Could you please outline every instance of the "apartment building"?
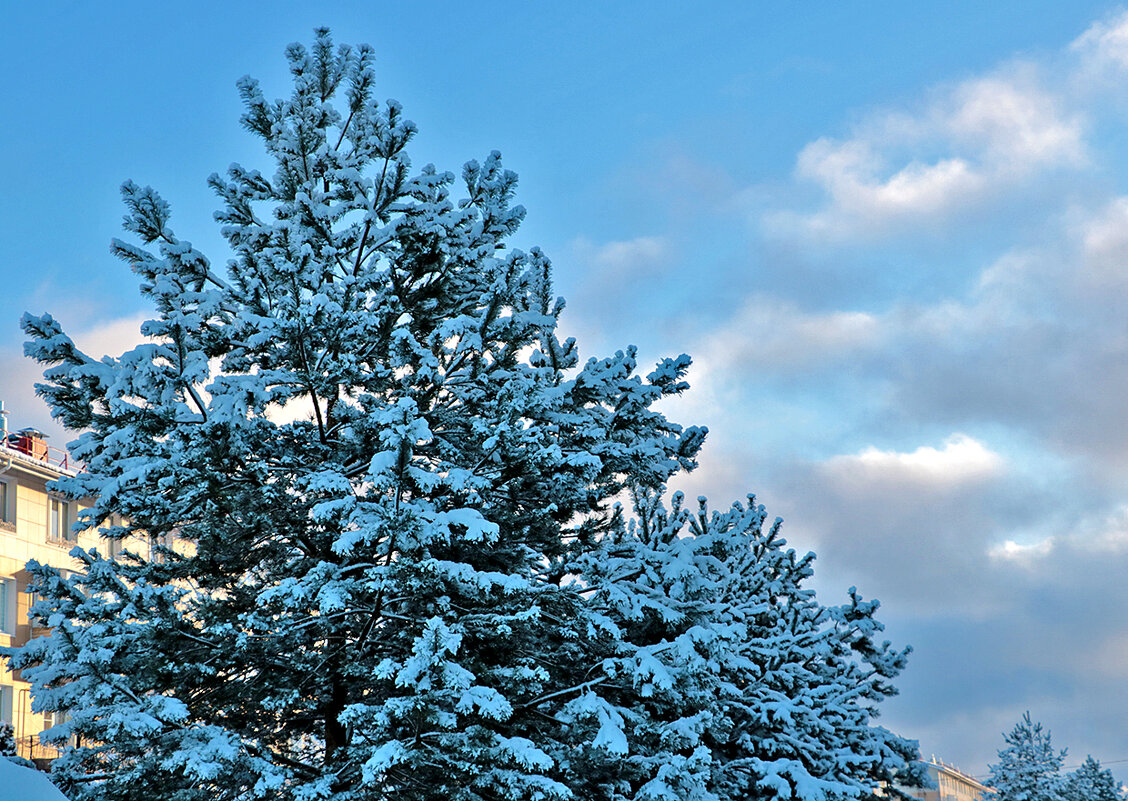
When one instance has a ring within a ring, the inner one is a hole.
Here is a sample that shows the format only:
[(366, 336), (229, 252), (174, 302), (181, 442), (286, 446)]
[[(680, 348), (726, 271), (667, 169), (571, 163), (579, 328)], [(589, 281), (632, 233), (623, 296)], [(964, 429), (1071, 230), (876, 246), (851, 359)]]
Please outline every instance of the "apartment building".
[[(69, 500), (51, 491), (49, 483), (62, 476), (73, 475), (76, 466), (65, 450), (51, 446), (40, 432), (30, 428), (9, 434), (6, 423), (0, 431), (0, 646), (20, 645), (42, 632), (27, 619), (32, 596), (28, 592), (30, 581), (25, 565), (31, 559), (63, 569), (76, 569), (80, 566), (68, 553), (76, 545), (105, 547), (95, 532), (74, 533), (72, 527), (78, 513), (86, 504)], [(38, 733), (54, 724), (53, 716), (34, 713), (31, 709), (30, 687), (17, 672), (10, 670), (4, 657), (0, 656), (0, 720), (13, 724), (20, 755), (30, 759), (48, 759), (55, 756), (54, 749), (39, 743)]]
[(915, 789), (906, 791), (916, 798), (926, 801), (980, 801), (991, 792), (990, 788), (969, 775), (933, 756), (930, 760), (924, 763), (934, 788), (929, 790)]

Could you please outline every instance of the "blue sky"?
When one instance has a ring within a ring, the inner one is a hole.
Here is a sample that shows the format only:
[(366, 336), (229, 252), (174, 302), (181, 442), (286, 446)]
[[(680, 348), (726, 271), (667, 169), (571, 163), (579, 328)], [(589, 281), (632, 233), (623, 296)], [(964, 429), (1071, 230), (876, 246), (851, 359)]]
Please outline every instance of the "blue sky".
[(517, 244), (539, 244), (554, 258), (558, 289), (570, 302), (564, 325), (589, 356), (636, 343), (647, 358), (686, 351), (695, 357), (694, 390), (668, 408), (677, 420), (711, 427), (702, 467), (677, 485), (722, 505), (751, 491), (785, 520), (794, 545), (819, 552), (818, 590), (830, 602), (852, 584), (882, 600), (891, 638), (917, 649), (884, 724), (921, 741), (922, 749), (982, 775), (1007, 731), (1028, 708), (1079, 761), (1090, 752), (1128, 780), (1128, 432), (1123, 400), (1128, 390), (1128, 83), (1128, 15), (1110, 3), (582, 3), (296, 4), (70, 4), (8, 8), (0, 48), (6, 83), (0, 151), (8, 189), (0, 197), (0, 392), (17, 424), (52, 425), (28, 389), (36, 370), (21, 359), (20, 313), (50, 311), (91, 351), (120, 351), (132, 342), (145, 310), (131, 273), (107, 252), (122, 215), (117, 188), (127, 178), (156, 187), (173, 205), (173, 228), (221, 263), (225, 257), (204, 178), (234, 161), (265, 168), (256, 143), (239, 128), (235, 79), (250, 72), (271, 96), (287, 92), (283, 47), (328, 24), (338, 41), (375, 46), (381, 95), (397, 98), (420, 128), (413, 159), (449, 170), (498, 148), (521, 177), (519, 199), (530, 210)]

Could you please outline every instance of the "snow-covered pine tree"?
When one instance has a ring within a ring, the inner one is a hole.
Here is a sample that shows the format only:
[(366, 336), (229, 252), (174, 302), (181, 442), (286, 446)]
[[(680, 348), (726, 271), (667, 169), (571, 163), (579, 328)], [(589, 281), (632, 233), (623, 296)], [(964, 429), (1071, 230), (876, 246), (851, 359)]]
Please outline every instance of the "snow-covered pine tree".
[(1064, 801), (1121, 801), (1125, 798), (1123, 787), (1118, 783), (1110, 770), (1102, 768), (1100, 762), (1090, 755), (1081, 766), (1068, 774), (1063, 782), (1061, 796)]
[(1007, 746), (998, 752), (999, 762), (990, 766), (990, 776), (987, 783), (994, 789), (993, 801), (1062, 801), (1062, 781), (1060, 773), (1067, 750), (1056, 752), (1052, 745), (1050, 732), (1045, 730), (1040, 722), (1034, 723), (1028, 710), (1009, 734), (1003, 734)]
[(18, 748), (14, 733), (14, 728), (12, 724), (7, 722), (0, 722), (0, 757), (13, 757), (18, 756)]
[(609, 716), (623, 720), (633, 739), (621, 754), (643, 789), (636, 798), (795, 799), (859, 798), (884, 783), (886, 797), (902, 797), (898, 787), (920, 786), (925, 779), (916, 744), (871, 724), (877, 703), (896, 692), (890, 681), (902, 670), (907, 654), (873, 638), (884, 627), (874, 618), (877, 602), (863, 602), (852, 588), (844, 606), (824, 607), (802, 583), (812, 575), (813, 553), (800, 557), (785, 545), (778, 519), (765, 531), (765, 510), (752, 497), (724, 512), (709, 512), (703, 497), (692, 514), (676, 493), (668, 510), (657, 493), (637, 492), (634, 498), (635, 517), (601, 540), (599, 548), (580, 560), (593, 607), (612, 621), (619, 632), (619, 655), (605, 666), (609, 679), (619, 678), (617, 690), (606, 697), (615, 706)]
[[(405, 149), (414, 131), (397, 104), (374, 101), (370, 48), (335, 47), (321, 29), (312, 48), (287, 49), (295, 86), (290, 99), (268, 102), (252, 79), (240, 81), (245, 124), (276, 161), (272, 176), (238, 166), (209, 180), (224, 204), (217, 217), (236, 257), (221, 271), (169, 228), (169, 207), (152, 189), (125, 184), (126, 226), (142, 243), (113, 245), (138, 274), (157, 314), (141, 330), (150, 341), (117, 358), (96, 360), (80, 352), (50, 316), (25, 317), (29, 355), (50, 366), (40, 391), (66, 426), (85, 430), (72, 447), (85, 470), (58, 490), (97, 501), (80, 524), (103, 527), (109, 539), (139, 534), (174, 546), (112, 559), (76, 549), (87, 571), (65, 579), (49, 567), (33, 566), (52, 636), (30, 642), (14, 659), (35, 686), (35, 708), (70, 714), (50, 735), (59, 743), (79, 737), (53, 765), (57, 781), (76, 799), (198, 801), (352, 799), (534, 801), (538, 799), (722, 799), (769, 796), (792, 781), (804, 798), (855, 797), (866, 782), (902, 772), (914, 748), (867, 723), (904, 656), (872, 643), (872, 604), (824, 609), (799, 584), (811, 568), (761, 531), (759, 507), (700, 519), (682, 547), (683, 511), (661, 512), (659, 498), (673, 473), (691, 469), (706, 432), (670, 423), (651, 406), (684, 388), (688, 357), (664, 360), (644, 378), (637, 374), (634, 348), (580, 365), (576, 345), (555, 335), (563, 303), (552, 295), (549, 262), (542, 253), (506, 247), (524, 212), (511, 204), (516, 179), (494, 154), (463, 169), (464, 198), (452, 198), (454, 177), (428, 166), (413, 175)], [(634, 524), (614, 502), (626, 491), (641, 499)]]

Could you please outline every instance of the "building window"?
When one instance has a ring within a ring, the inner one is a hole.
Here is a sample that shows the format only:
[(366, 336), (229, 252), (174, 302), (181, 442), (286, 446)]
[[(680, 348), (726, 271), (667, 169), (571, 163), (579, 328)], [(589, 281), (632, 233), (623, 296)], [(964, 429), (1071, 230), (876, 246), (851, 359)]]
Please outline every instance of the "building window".
[(76, 542), (78, 536), (71, 530), (71, 504), (67, 501), (59, 498), (51, 497), (49, 501), (48, 512), (48, 541), (62, 544)]
[[(49, 729), (66, 724), (70, 720), (70, 716), (66, 711), (56, 710), (43, 712), (43, 720), (44, 724), (43, 729), (39, 735), (39, 742), (45, 744), (44, 736)], [(67, 740), (67, 744), (73, 747), (79, 744), (76, 736), (72, 734)], [(51, 746), (55, 746), (55, 743), (50, 743)]]
[(15, 634), (16, 616), (16, 588), (14, 579), (8, 578), (0, 578), (0, 633), (11, 635)]
[(104, 538), (105, 548), (111, 560), (118, 560), (125, 549), (124, 526), (120, 515), (113, 512), (106, 521), (106, 525), (99, 530)]
[(0, 687), (0, 722), (14, 724), (13, 715), (13, 687), (9, 685), (4, 685)]
[(14, 530), (15, 526), (15, 517), (16, 481), (10, 480), (0, 480), (0, 528)]

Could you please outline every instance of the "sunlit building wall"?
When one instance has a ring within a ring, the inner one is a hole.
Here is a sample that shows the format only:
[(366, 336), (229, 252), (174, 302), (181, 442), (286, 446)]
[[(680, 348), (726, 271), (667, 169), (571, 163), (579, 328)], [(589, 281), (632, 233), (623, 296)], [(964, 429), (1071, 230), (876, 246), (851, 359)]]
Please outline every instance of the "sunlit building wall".
[(935, 789), (915, 789), (906, 790), (910, 795), (923, 801), (980, 801), (991, 792), (990, 788), (969, 775), (933, 756), (931, 760), (925, 763), (929, 777)]
[[(75, 533), (73, 527), (79, 512), (90, 504), (68, 499), (52, 491), (49, 483), (60, 477), (74, 474), (77, 466), (64, 450), (50, 446), (42, 434), (30, 429), (8, 432), (7, 419), (0, 402), (0, 419), (5, 423), (0, 430), (0, 646), (18, 646), (47, 631), (29, 620), (28, 614), (33, 599), (29, 591), (31, 577), (25, 566), (31, 559), (65, 570), (79, 570), (83, 565), (68, 554), (76, 546), (116, 552), (121, 550), (121, 543), (109, 543), (94, 532)], [(39, 742), (39, 733), (57, 722), (53, 715), (32, 712), (30, 685), (0, 655), (0, 721), (13, 724), (19, 755), (30, 759), (41, 760), (53, 758), (56, 750)], [(149, 543), (129, 540), (125, 544), (135, 551), (145, 547), (144, 555), (149, 556)]]

